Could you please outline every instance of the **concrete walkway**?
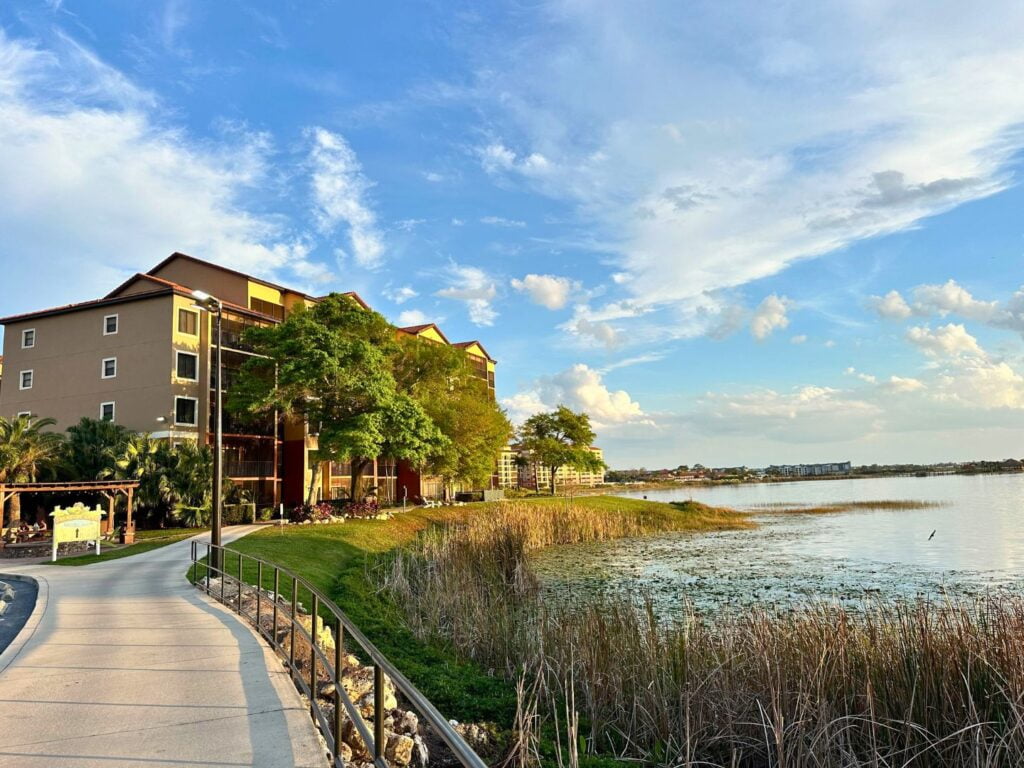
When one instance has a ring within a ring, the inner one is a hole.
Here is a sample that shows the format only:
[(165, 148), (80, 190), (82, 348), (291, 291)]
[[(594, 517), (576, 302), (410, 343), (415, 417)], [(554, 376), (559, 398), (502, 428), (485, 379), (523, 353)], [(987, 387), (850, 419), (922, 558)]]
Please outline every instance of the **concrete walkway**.
[[(32, 575), (41, 585), (36, 609), (20, 635), (0, 657), (0, 767), (29, 768), (155, 766), (264, 766), (271, 768), (326, 766), (327, 760), (307, 712), (280, 661), (241, 619), (192, 588), (184, 578), (191, 554), (188, 540), (135, 556), (80, 567), (0, 565), (5, 572)], [(255, 530), (252, 525), (225, 529), (225, 542)]]

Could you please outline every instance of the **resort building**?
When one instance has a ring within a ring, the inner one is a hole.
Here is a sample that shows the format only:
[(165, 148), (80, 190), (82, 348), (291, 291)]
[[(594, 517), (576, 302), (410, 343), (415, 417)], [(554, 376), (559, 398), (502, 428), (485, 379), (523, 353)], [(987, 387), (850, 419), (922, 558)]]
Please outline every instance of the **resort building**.
[[(3, 359), (7, 382), (0, 389), (0, 414), (9, 417), (25, 414), (54, 418), (60, 431), (87, 417), (109, 420), (175, 443), (187, 440), (213, 444), (214, 398), (219, 385), (227, 393), (243, 362), (254, 353), (241, 339), (245, 328), (280, 323), (296, 306), (312, 306), (318, 298), (177, 252), (147, 272), (136, 274), (102, 298), (0, 319), (5, 328)], [(247, 489), (258, 506), (302, 503), (313, 475), (309, 452), (316, 448), (316, 438), (304, 424), (270, 416), (259, 423), (242, 422), (224, 412), (224, 475)], [(376, 486), (383, 501), (431, 495), (431, 487), (411, 467), (404, 468), (387, 458), (378, 458), (364, 474), (363, 487)], [(196, 306), (193, 290), (205, 292), (223, 301), (222, 342), (223, 382), (218, 382), (211, 364), (216, 348), (213, 317)], [(317, 494), (326, 499), (349, 487), (349, 464), (325, 464)], [(478, 341), (455, 344), (465, 350), (493, 396), (495, 363)], [(436, 325), (398, 331), (449, 344)], [(366, 308), (366, 303), (354, 292), (346, 294)]]
[(851, 462), (832, 463), (788, 465), (772, 465), (765, 470), (765, 474), (769, 475), (793, 477), (843, 475), (851, 472)]
[[(551, 473), (549, 468), (530, 461), (528, 455), (516, 444), (505, 447), (499, 459), (498, 472), (498, 487), (504, 489), (516, 489), (542, 490), (550, 486)], [(556, 486), (593, 487), (605, 483), (605, 472), (603, 468), (598, 472), (581, 471), (569, 466), (562, 466), (557, 469), (555, 476)], [(603, 462), (603, 450), (597, 447), (590, 447), (591, 451)]]

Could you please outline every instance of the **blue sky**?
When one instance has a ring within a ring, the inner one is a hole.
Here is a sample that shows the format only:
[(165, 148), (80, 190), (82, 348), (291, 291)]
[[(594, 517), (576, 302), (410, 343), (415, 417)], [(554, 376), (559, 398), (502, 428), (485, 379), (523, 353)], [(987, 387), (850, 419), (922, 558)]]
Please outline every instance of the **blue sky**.
[(1024, 45), (1019, 40), (1024, 5), (996, 2), (980, 15), (961, 3), (828, 2), (813, 4), (534, 1), (529, 3), (115, 2), (50, 1), (5, 3), (0, 9), (0, 303), (4, 314), (99, 296), (177, 249), (313, 292), (356, 290), (394, 322), (437, 321), (453, 340), (480, 338), (499, 362), (498, 395), (514, 419), (561, 402), (590, 411), (612, 466), (751, 465), (797, 461), (928, 461), (1023, 456), (1024, 372), (1020, 162), (1024, 141)]

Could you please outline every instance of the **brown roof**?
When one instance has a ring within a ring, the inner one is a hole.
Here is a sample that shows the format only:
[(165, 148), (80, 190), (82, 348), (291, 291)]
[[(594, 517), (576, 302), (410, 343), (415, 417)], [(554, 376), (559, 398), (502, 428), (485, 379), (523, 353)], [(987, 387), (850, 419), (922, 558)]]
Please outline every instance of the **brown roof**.
[(171, 294), (174, 290), (167, 287), (160, 287), (152, 291), (124, 296), (109, 297), (59, 306), (17, 315), (8, 316), (0, 319), (0, 325), (5, 325), (25, 320), (68, 313), (76, 311), (146, 299)]
[(464, 349), (476, 344), (484, 352), (485, 358), (491, 362), (498, 362), (491, 357), (482, 343), (476, 340), (467, 341), (454, 343), (453, 346)]
[(151, 276), (172, 261), (178, 259), (183, 259), (216, 269), (220, 271), (250, 280), (278, 290), (295, 294), (314, 300), (316, 298), (294, 289), (288, 288), (236, 270), (180, 252), (174, 252), (146, 273)]
[(433, 328), (442, 338), (445, 342), (449, 344), (451, 343), (441, 329), (434, 323), (428, 323), (417, 325), (398, 328), (402, 331), (414, 335), (418, 335), (428, 329)]

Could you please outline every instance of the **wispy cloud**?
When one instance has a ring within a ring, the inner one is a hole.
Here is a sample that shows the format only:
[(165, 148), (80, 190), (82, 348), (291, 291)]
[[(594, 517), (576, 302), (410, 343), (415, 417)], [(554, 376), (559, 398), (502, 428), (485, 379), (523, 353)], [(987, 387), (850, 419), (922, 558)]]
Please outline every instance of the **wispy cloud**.
[(492, 302), (497, 296), (496, 281), (482, 269), (477, 267), (452, 263), (445, 270), (449, 285), (435, 293), (439, 297), (460, 301), (465, 304), (471, 322), (479, 326), (491, 326), (497, 317), (497, 313), (492, 306)]

